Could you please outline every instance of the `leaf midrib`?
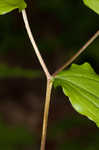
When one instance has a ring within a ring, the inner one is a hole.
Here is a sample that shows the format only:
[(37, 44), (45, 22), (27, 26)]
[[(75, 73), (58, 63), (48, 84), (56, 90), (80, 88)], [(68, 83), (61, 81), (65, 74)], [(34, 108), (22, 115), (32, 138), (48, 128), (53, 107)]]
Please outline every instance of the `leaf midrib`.
[[(93, 77), (88, 78), (87, 76), (81, 75), (80, 74), (78, 75), (76, 74), (75, 76), (74, 74), (72, 75), (69, 74), (69, 76), (66, 75), (65, 77), (63, 74), (63, 77), (58, 76), (55, 78), (61, 78), (59, 79), (63, 78), (62, 79), (68, 77), (82, 77), (86, 79), (96, 81), (94, 82), (99, 82), (99, 79), (96, 80), (96, 79), (93, 78), (95, 77), (91, 78)], [(66, 79), (64, 79), (64, 80), (65, 80)]]

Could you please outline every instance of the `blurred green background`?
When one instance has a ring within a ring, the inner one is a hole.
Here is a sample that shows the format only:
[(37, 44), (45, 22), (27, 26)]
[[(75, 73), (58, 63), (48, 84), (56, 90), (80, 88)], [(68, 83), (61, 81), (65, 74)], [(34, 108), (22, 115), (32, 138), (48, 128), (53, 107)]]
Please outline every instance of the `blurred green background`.
[[(29, 40), (25, 30), (23, 21), (21, 13), (16, 10), (4, 16), (0, 16), (0, 117), (0, 149), (5, 150), (39, 150), (42, 126), (43, 113), (45, 93), (46, 84), (46, 80)], [(88, 39), (99, 29), (99, 16), (92, 11), (84, 5), (82, 0), (37, 0), (27, 0), (28, 7), (27, 12), (30, 23), (31, 28), (41, 53), (51, 73), (52, 73), (56, 70), (83, 46)], [(55, 90), (53, 89), (50, 112), (49, 116), (48, 131), (46, 150), (66, 150), (64, 149), (75, 150), (79, 149), (82, 150), (99, 150), (99, 130), (93, 122), (89, 121), (86, 117), (82, 116), (75, 112), (68, 100), (62, 93), (60, 88)], [(76, 63), (80, 64), (86, 61), (90, 63), (98, 74), (99, 72), (99, 38), (97, 38), (94, 43), (89, 46), (84, 53), (75, 60), (75, 64)]]

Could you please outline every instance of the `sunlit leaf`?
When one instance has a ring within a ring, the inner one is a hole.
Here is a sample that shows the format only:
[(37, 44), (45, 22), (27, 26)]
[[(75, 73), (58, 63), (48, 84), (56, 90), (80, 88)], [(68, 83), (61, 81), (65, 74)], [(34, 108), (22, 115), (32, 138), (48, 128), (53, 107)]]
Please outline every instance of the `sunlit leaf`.
[(98, 14), (99, 14), (99, 0), (83, 0), (85, 4), (86, 5)]
[(68, 96), (70, 101), (72, 105), (75, 109), (75, 110), (81, 114), (86, 116), (91, 120), (93, 120), (99, 127), (99, 77), (94, 71), (91, 66), (87, 63), (82, 64), (84, 65), (78, 65), (74, 64), (67, 70), (60, 73), (55, 77), (54, 84), (56, 86), (61, 86), (65, 95)]
[(13, 10), (18, 8), (20, 11), (25, 8), (26, 8), (26, 4), (24, 0), (0, 0), (0, 15), (6, 14), (7, 13)]

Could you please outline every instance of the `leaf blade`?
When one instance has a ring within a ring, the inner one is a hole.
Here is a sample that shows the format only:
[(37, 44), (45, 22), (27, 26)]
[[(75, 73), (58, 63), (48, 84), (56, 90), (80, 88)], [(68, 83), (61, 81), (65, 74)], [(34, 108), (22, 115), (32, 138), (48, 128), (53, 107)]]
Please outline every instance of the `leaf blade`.
[(70, 68), (69, 70), (61, 72), (61, 73), (56, 76), (54, 82), (55, 86), (61, 86), (65, 95), (69, 97), (69, 99), (72, 105), (77, 112), (88, 117), (89, 119), (93, 121), (99, 126), (99, 77), (94, 71), (91, 66), (87, 63), (82, 64), (84, 65), (79, 65), (73, 64)]
[(0, 15), (3, 15), (12, 11), (13, 10), (18, 8), (20, 12), (21, 10), (22, 12), (22, 9), (26, 8), (27, 5), (26, 4), (24, 0), (0, 0)]
[(94, 11), (98, 14), (99, 14), (99, 0), (83, 0), (86, 6), (93, 10)]

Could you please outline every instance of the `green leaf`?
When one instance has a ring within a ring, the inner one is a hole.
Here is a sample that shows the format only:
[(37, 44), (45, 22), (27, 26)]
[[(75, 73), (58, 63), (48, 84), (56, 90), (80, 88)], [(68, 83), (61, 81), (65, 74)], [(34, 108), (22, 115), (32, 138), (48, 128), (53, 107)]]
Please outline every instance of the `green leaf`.
[(10, 12), (11, 11), (18, 8), (20, 12), (21, 10), (22, 12), (22, 9), (26, 8), (27, 5), (26, 4), (24, 1), (25, 0), (0, 0), (0, 15), (3, 15)]
[(0, 78), (21, 78), (19, 77), (23, 78), (27, 78), (31, 79), (32, 78), (36, 78), (41, 76), (41, 72), (37, 70), (23, 69), (18, 67), (16, 68), (17, 67), (13, 68), (6, 66), (8, 65), (0, 64)]
[(86, 5), (98, 14), (99, 14), (99, 0), (83, 0), (85, 4)]
[(84, 63), (83, 65), (78, 65), (74, 64), (67, 70), (60, 73), (55, 77), (54, 81), (54, 85), (57, 86), (61, 86), (65, 95), (68, 96), (70, 101), (72, 105), (75, 109), (78, 112), (83, 115), (87, 116), (90, 120), (94, 121), (97, 125), (98, 127), (99, 125), (99, 75), (96, 74), (92, 68), (88, 63)]

